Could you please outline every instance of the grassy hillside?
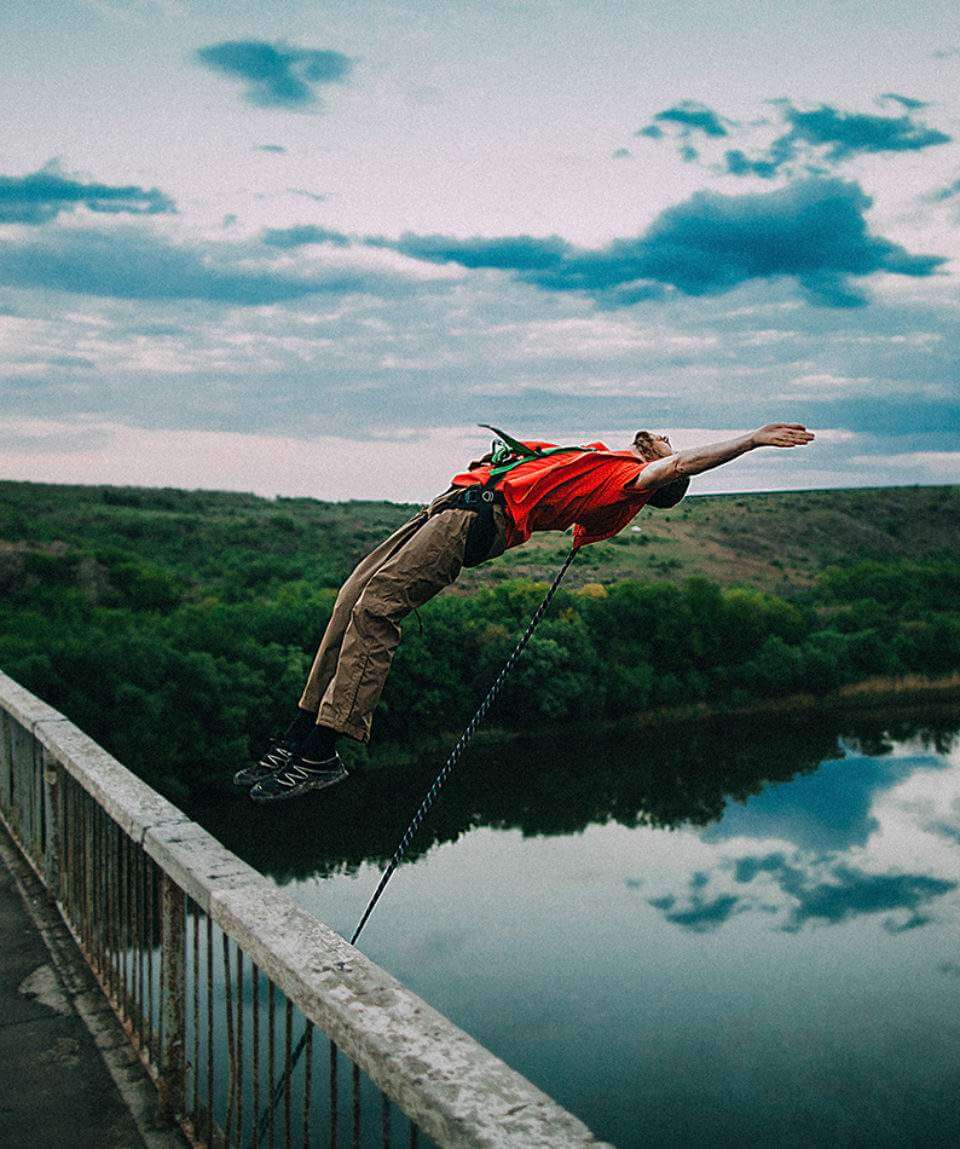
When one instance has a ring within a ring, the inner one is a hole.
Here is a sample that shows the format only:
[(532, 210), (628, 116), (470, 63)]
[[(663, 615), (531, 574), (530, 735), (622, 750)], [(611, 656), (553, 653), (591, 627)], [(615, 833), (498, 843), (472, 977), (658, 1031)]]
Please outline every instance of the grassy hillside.
[[(259, 596), (295, 579), (318, 587), (337, 587), (357, 560), (416, 510), (414, 506), (375, 502), (324, 503), (304, 498), (271, 500), (245, 494), (0, 482), (0, 589), (30, 578), (76, 579), (92, 601), (120, 601), (138, 591), (149, 596), (151, 582), (158, 606), (209, 596), (230, 600)], [(960, 487), (903, 487), (890, 488), (690, 497), (672, 511), (645, 510), (619, 537), (584, 549), (571, 571), (569, 585), (635, 579), (679, 582), (699, 574), (721, 585), (741, 584), (784, 595), (809, 587), (822, 567), (870, 558), (886, 561), (960, 552)], [(568, 546), (568, 538), (549, 532), (479, 568), (464, 572), (456, 587), (462, 594), (507, 578), (547, 578)]]

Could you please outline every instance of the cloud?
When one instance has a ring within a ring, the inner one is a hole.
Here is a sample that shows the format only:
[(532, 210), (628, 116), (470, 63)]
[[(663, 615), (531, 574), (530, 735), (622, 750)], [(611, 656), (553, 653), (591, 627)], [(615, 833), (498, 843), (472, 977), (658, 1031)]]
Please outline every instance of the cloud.
[(351, 244), (351, 237), (341, 232), (310, 225), (302, 225), (279, 229), (266, 229), (261, 236), (262, 242), (269, 246), (284, 249), (290, 249), (313, 244), (329, 244), (341, 247)]
[(709, 932), (716, 929), (738, 911), (741, 899), (738, 895), (722, 894), (708, 900), (702, 892), (709, 883), (709, 875), (698, 870), (689, 879), (689, 892), (686, 905), (682, 908), (677, 908), (677, 899), (672, 895), (649, 899), (648, 904), (662, 911), (666, 920), (685, 929), (699, 933)]
[(734, 878), (741, 883), (750, 883), (761, 873), (768, 873), (793, 902), (783, 929), (788, 932), (796, 932), (807, 922), (815, 921), (836, 924), (861, 915), (907, 911), (909, 916), (904, 922), (887, 921), (884, 926), (892, 932), (899, 932), (925, 924), (930, 918), (919, 911), (924, 904), (957, 888), (958, 883), (921, 874), (872, 874), (844, 864), (836, 864), (821, 882), (797, 866), (789, 865), (781, 853), (759, 857), (743, 857), (734, 862)]
[(950, 142), (951, 136), (917, 122), (908, 115), (890, 117), (840, 111), (827, 105), (821, 105), (818, 109), (806, 112), (788, 106), (785, 117), (792, 127), (788, 138), (793, 142), (803, 141), (812, 145), (828, 147), (827, 158), (833, 161), (844, 160), (856, 154), (889, 151), (916, 151)]
[(176, 300), (197, 299), (220, 303), (250, 306), (296, 300), (317, 293), (349, 293), (387, 289), (391, 278), (385, 273), (366, 270), (324, 269), (301, 275), (267, 266), (250, 267), (247, 253), (225, 245), (177, 245), (151, 233), (124, 228), (109, 231), (75, 230), (47, 236), (42, 240), (0, 246), (0, 284), (22, 288), (37, 288), (132, 300)]
[(931, 193), (927, 198), (932, 202), (942, 202), (951, 199), (960, 194), (960, 176), (956, 179)]
[(664, 133), (659, 125), (665, 124), (679, 129), (681, 138), (686, 138), (696, 131), (710, 137), (722, 137), (728, 135), (727, 129), (719, 116), (707, 106), (692, 100), (684, 100), (678, 104), (656, 113), (653, 117), (653, 122), (635, 133), (638, 136), (646, 135), (657, 139)]
[[(880, 104), (896, 104), (901, 114), (886, 115), (848, 111), (824, 104), (805, 110), (784, 99), (771, 101), (781, 124), (781, 132), (762, 150), (729, 147), (711, 170), (740, 177), (750, 176), (767, 180), (789, 173), (822, 174), (860, 154), (911, 152), (948, 143), (953, 137), (916, 119), (916, 113), (928, 105), (923, 101), (891, 91), (879, 97)], [(731, 138), (743, 137), (768, 124), (768, 119), (743, 124), (722, 117), (706, 106), (692, 101), (684, 101), (659, 113), (634, 136), (656, 139), (670, 138), (676, 145), (681, 159), (687, 163), (700, 160), (700, 147)], [(692, 146), (695, 135), (699, 146)]]
[(928, 827), (931, 831), (948, 839), (959, 845), (960, 845), (960, 826), (956, 825), (952, 825), (944, 822), (935, 823)]
[(864, 296), (850, 281), (881, 271), (908, 276), (931, 276), (945, 260), (939, 256), (911, 254), (899, 245), (868, 232), (865, 214), (872, 202), (857, 184), (836, 179), (809, 179), (766, 193), (730, 197), (705, 190), (662, 213), (643, 236), (615, 240), (600, 250), (577, 248), (559, 237), (518, 236), (463, 239), (439, 235), (404, 235), (397, 241), (370, 237), (365, 244), (391, 248), (413, 259), (510, 272), (518, 279), (552, 292), (585, 291), (605, 306), (626, 306), (641, 300), (661, 297), (668, 287), (689, 296), (717, 295), (753, 280), (794, 279), (814, 302), (832, 307), (850, 307), (864, 303)]
[(286, 189), (289, 194), (300, 196), (311, 200), (320, 203), (326, 202), (329, 197), (326, 194), (313, 192), (303, 188), (290, 188)]
[(36, 172), (21, 176), (0, 176), (0, 223), (39, 225), (54, 219), (62, 212), (73, 212), (79, 205), (98, 213), (158, 214), (176, 212), (174, 201), (156, 188), (147, 189), (134, 185), (111, 185), (93, 182), (85, 182), (62, 173), (52, 162)]
[(688, 908), (677, 910), (664, 907), (661, 899), (654, 899), (649, 903), (657, 908), (664, 908), (664, 916), (667, 921), (694, 932), (703, 933), (716, 929), (735, 912), (739, 899), (732, 895), (721, 895), (709, 901), (696, 896), (692, 896)]
[(318, 104), (315, 87), (344, 82), (351, 69), (353, 60), (338, 51), (309, 49), (255, 40), (238, 41), (226, 41), (201, 48), (196, 53), (197, 61), (210, 69), (245, 82), (244, 99), (257, 106), (303, 109)]
[(265, 144), (256, 146), (254, 150), (271, 154), (287, 154), (287, 148), (283, 146), (275, 144)]
[(928, 106), (927, 102), (892, 92), (881, 93), (880, 101), (894, 102), (909, 110), (918, 110)]
[[(916, 913), (919, 906), (956, 888), (957, 883), (920, 874), (871, 874), (838, 865), (834, 873), (834, 881), (820, 883), (801, 889), (790, 883), (789, 890), (798, 900), (785, 929), (798, 930), (806, 921), (819, 920), (832, 925), (860, 915), (903, 910), (912, 912), (907, 924), (922, 916)], [(786, 878), (783, 887), (789, 889)]]
[(724, 170), (729, 174), (770, 179), (788, 170), (822, 171), (822, 164), (836, 165), (862, 154), (917, 151), (951, 142), (952, 137), (915, 119), (911, 113), (924, 106), (922, 102), (888, 92), (882, 99), (897, 101), (905, 110), (904, 114), (892, 116), (844, 111), (825, 104), (806, 112), (786, 101), (777, 102), (781, 116), (789, 130), (773, 140), (766, 151), (750, 156), (741, 149), (730, 149), (723, 155)]

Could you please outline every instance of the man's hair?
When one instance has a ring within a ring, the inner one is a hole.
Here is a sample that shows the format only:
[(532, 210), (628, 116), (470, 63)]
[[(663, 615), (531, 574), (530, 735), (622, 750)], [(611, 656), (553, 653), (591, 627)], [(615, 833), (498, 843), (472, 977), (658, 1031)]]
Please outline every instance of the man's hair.
[[(677, 505), (685, 495), (689, 486), (689, 477), (681, 477), (666, 485), (655, 490), (646, 504), (661, 509), (668, 509)], [(649, 431), (641, 430), (636, 432), (633, 443), (634, 447), (646, 461), (651, 461), (660, 457), (654, 450), (653, 443), (659, 438)]]

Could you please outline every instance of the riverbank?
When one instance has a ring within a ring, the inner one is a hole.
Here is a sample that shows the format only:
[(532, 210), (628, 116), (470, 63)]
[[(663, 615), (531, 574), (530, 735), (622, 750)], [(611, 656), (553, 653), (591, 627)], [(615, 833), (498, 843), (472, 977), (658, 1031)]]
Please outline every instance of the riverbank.
[[(852, 712), (868, 717), (881, 710), (886, 715), (892, 710), (899, 716), (908, 717), (911, 711), (956, 703), (960, 714), (960, 673), (936, 678), (917, 675), (890, 677), (875, 676), (822, 695), (800, 692), (737, 706), (712, 706), (703, 702), (681, 707), (657, 708), (591, 724), (575, 723), (580, 732), (586, 725), (600, 737), (611, 733), (683, 726), (692, 722), (703, 723), (771, 718), (794, 718)], [(375, 741), (367, 750), (347, 744), (344, 755), (353, 763), (374, 769), (401, 766), (423, 761), (426, 756), (438, 758), (453, 746), (461, 731), (445, 730), (434, 734), (424, 735), (407, 744)], [(518, 730), (492, 724), (476, 732), (475, 743), (480, 747), (494, 747), (511, 743), (518, 737)], [(542, 736), (546, 745), (562, 736), (563, 725), (545, 724), (522, 731), (527, 739)]]

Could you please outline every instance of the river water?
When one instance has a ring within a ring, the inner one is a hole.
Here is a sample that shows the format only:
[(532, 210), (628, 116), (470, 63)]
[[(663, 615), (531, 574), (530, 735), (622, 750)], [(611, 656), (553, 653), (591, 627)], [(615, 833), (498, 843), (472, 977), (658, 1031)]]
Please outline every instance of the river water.
[[(473, 749), (454, 776), (360, 938), (363, 951), (585, 1121), (598, 1136), (621, 1146), (957, 1145), (960, 1141), (960, 715), (927, 711), (892, 716), (825, 716), (598, 733), (580, 729)], [(312, 912), (349, 937), (385, 863), (440, 761), (364, 772), (333, 791), (278, 808), (252, 808), (244, 797), (196, 812), (209, 829)]]

